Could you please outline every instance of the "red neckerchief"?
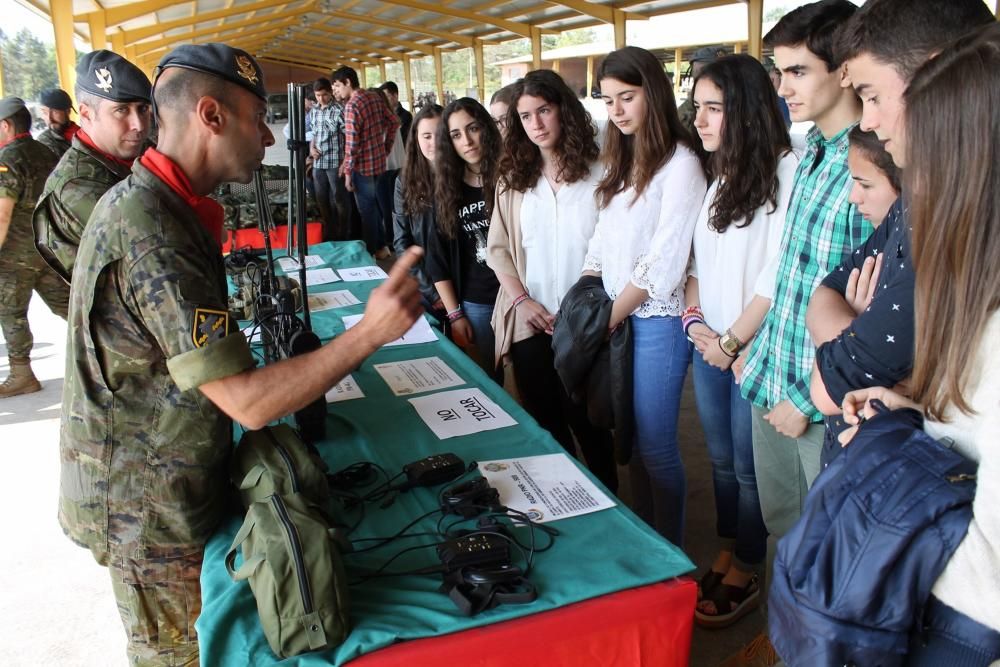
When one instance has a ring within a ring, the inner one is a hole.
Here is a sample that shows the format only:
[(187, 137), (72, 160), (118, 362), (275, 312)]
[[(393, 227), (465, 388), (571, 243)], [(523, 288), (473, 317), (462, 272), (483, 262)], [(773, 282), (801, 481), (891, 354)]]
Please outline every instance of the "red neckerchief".
[(69, 121), (68, 126), (63, 130), (62, 135), (67, 142), (71, 142), (73, 138), (81, 129), (79, 125), (72, 121)]
[(0, 143), (0, 148), (2, 148), (17, 140), (22, 138), (31, 137), (30, 132), (24, 132), (15, 135), (8, 140)]
[(154, 175), (166, 184), (188, 204), (196, 213), (199, 221), (203, 227), (221, 246), (224, 217), (224, 211), (221, 205), (211, 198), (197, 195), (194, 193), (187, 175), (169, 158), (154, 148), (148, 148), (140, 158), (140, 163)]
[(84, 144), (105, 158), (127, 168), (131, 169), (134, 160), (123, 160), (107, 153), (98, 147), (84, 130), (79, 128), (74, 133), (80, 140)]

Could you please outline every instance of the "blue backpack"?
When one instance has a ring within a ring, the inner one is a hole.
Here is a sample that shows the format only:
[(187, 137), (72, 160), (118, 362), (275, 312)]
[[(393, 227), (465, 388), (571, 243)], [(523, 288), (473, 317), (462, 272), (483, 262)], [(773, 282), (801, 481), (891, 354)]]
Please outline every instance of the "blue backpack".
[(779, 655), (791, 666), (856, 665), (863, 667), (889, 667), (903, 663), (911, 633), (921, 617), (932, 587), (967, 532), (975, 493), (975, 464), (922, 431), (920, 414), (909, 409), (881, 413), (864, 424), (848, 447), (821, 474), (808, 494), (801, 518), (778, 545), (769, 597), (769, 635)]

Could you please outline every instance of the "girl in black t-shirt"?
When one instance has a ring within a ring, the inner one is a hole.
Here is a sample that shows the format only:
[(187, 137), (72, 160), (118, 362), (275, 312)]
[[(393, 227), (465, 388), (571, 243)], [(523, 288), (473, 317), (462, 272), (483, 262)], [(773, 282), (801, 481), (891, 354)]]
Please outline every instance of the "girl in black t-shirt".
[(495, 123), (485, 108), (476, 100), (466, 97), (454, 101), (445, 108), (438, 131), (435, 153), (436, 234), (429, 240), (426, 266), (447, 311), (454, 341), (467, 350), (474, 347), (480, 363), (496, 380), (499, 376), (494, 361), (494, 337), (491, 320), (499, 284), (494, 273), (486, 264), (486, 246), (495, 188), (495, 166), (500, 156), (501, 138)]

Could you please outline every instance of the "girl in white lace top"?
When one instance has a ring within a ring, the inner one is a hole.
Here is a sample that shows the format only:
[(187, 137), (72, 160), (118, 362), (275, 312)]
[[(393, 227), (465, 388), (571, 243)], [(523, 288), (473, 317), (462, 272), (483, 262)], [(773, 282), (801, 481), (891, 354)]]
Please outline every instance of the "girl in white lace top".
[(597, 75), (610, 120), (603, 155), (606, 171), (597, 188), (599, 218), (584, 264), (584, 274), (601, 276), (606, 291), (614, 301), (608, 330), (612, 330), (629, 317), (633, 350), (633, 398), (636, 430), (635, 445), (649, 479), (653, 504), (653, 525), (663, 536), (680, 546), (682, 539), (686, 481), (677, 443), (677, 418), (685, 375), (691, 358), (691, 347), (682, 330), (683, 291), (695, 224), (707, 187), (702, 163), (691, 147), (689, 136), (679, 120), (671, 86), (658, 60), (650, 53), (638, 47), (626, 47), (607, 55)]

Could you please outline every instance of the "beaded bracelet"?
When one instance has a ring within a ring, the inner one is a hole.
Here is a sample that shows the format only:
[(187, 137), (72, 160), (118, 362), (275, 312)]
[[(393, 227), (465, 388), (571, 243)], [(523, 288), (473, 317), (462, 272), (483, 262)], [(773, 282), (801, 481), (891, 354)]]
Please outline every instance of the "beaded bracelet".
[(447, 315), (449, 322), (454, 322), (461, 319), (465, 317), (465, 313), (461, 307), (459, 307), (454, 310), (448, 312)]
[(705, 320), (699, 316), (688, 316), (682, 319), (682, 327), (685, 335), (688, 336), (688, 332), (691, 326), (697, 323), (706, 324)]
[(527, 292), (525, 292), (513, 300), (513, 308), (516, 308), (522, 303), (530, 298)]

